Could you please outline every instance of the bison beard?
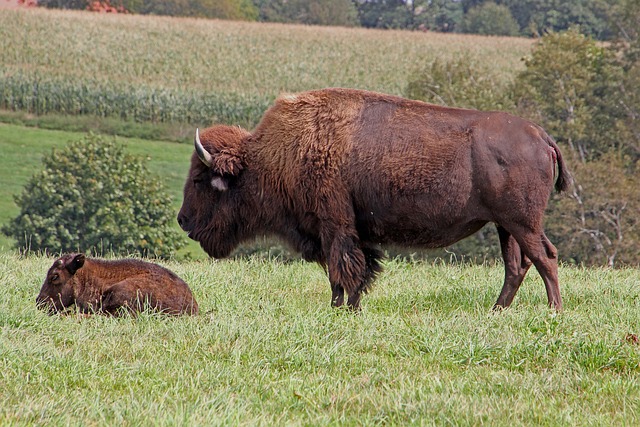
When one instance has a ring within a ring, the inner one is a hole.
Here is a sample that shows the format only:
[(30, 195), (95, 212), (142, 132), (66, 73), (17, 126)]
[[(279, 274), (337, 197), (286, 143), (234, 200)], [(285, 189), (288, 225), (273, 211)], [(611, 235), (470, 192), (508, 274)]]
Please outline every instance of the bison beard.
[(344, 89), (327, 89), (283, 96), (270, 108), (252, 134), (237, 127), (215, 126), (196, 133), (195, 150), (184, 189), (184, 201), (177, 219), (180, 225), (211, 257), (226, 257), (240, 243), (261, 234), (274, 234), (293, 246), (307, 260), (317, 262), (327, 270), (332, 291), (332, 305), (342, 306), (346, 292), (349, 307), (358, 308), (362, 292), (366, 292), (381, 269), (382, 254), (377, 245), (392, 244), (430, 248), (445, 247), (476, 232), (489, 221), (497, 225), (505, 268), (504, 285), (494, 307), (509, 307), (529, 267), (534, 264), (544, 281), (550, 306), (559, 310), (563, 307), (558, 284), (556, 249), (543, 233), (543, 214), (554, 183), (557, 191), (567, 190), (570, 178), (556, 143), (536, 124), (505, 113), (447, 108), (376, 93)]

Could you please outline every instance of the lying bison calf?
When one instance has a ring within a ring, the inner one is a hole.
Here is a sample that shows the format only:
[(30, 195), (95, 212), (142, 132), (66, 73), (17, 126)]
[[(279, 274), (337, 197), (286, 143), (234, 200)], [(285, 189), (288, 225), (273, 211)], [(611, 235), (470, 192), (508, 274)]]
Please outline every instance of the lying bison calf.
[(51, 313), (60, 312), (74, 305), (83, 313), (103, 313), (117, 315), (123, 312), (137, 313), (148, 307), (161, 312), (174, 315), (187, 314), (197, 314), (198, 306), (187, 284), (173, 272), (156, 264), (130, 259), (114, 261), (109, 261), (87, 258), (82, 254), (68, 254), (56, 260), (50, 268), (36, 301), (38, 308), (47, 310)]
[(497, 226), (505, 267), (505, 279), (495, 307), (509, 307), (532, 263), (544, 280), (550, 307), (562, 308), (557, 272), (557, 250), (543, 232), (543, 215), (552, 189), (567, 190), (570, 178), (557, 143), (538, 125), (510, 114), (443, 107), (376, 93), (344, 89), (329, 89), (282, 96), (275, 102), (252, 133), (236, 127), (216, 126), (196, 134), (190, 170), (184, 188), (184, 200), (177, 222), (211, 257), (226, 257), (239, 243), (263, 234), (275, 234), (291, 244), (306, 259), (320, 263), (328, 272), (334, 306), (343, 305), (346, 292), (348, 305), (356, 309), (381, 267), (379, 245), (389, 244), (428, 248), (446, 247), (474, 233), (489, 222)]

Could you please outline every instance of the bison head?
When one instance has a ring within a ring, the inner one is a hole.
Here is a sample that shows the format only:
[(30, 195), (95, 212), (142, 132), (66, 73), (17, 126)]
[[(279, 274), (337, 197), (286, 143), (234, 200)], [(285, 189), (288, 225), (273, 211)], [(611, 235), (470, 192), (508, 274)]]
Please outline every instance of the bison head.
[(244, 153), (244, 145), (249, 133), (241, 128), (226, 126), (217, 126), (204, 130), (201, 135), (196, 129), (195, 150), (191, 160), (191, 165), (184, 188), (183, 203), (177, 219), (180, 226), (194, 240), (198, 241), (202, 247), (209, 255), (217, 258), (226, 256), (238, 245), (241, 226), (238, 219), (238, 211), (242, 209), (242, 194), (239, 182), (245, 166)]
[(85, 257), (83, 254), (70, 254), (57, 259), (49, 269), (46, 277), (39, 294), (36, 299), (36, 304), (39, 309), (46, 310), (51, 314), (62, 311), (71, 306), (75, 303), (75, 298), (72, 278), (80, 268), (84, 265)]

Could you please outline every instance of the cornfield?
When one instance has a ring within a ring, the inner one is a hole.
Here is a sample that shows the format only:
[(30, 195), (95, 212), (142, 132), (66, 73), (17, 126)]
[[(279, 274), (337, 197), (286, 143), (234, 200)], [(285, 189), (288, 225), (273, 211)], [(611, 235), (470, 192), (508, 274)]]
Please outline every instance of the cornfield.
[(0, 15), (0, 108), (35, 113), (83, 114), (146, 122), (178, 122), (204, 124), (215, 122), (253, 126), (273, 99), (280, 93), (335, 86), (366, 89), (402, 95), (411, 76), (436, 59), (450, 59), (465, 53), (475, 60), (488, 64), (496, 82), (503, 82), (522, 66), (520, 60), (530, 49), (532, 41), (524, 39), (426, 33), (269, 24), (178, 18), (97, 14), (93, 13), (32, 9), (5, 11)]

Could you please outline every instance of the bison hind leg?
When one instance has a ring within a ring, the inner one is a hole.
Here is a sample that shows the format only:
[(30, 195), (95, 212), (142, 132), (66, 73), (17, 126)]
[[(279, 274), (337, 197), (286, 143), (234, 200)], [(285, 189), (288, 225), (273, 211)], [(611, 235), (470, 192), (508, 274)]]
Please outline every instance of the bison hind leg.
[(507, 230), (500, 226), (497, 226), (500, 241), (502, 256), (504, 261), (505, 277), (503, 287), (499, 296), (494, 306), (494, 310), (509, 307), (511, 304), (524, 278), (532, 263), (524, 253), (515, 239)]
[[(510, 227), (505, 227), (514, 239), (521, 250), (522, 256), (522, 260), (526, 261), (526, 268), (532, 262), (538, 271), (544, 282), (548, 299), (548, 305), (558, 311), (562, 311), (562, 302), (558, 280), (558, 273), (557, 250), (541, 229), (530, 228), (516, 225)], [(505, 288), (502, 289), (504, 294), (507, 283), (508, 270), (505, 279)], [(508, 260), (505, 257), (505, 266)]]

